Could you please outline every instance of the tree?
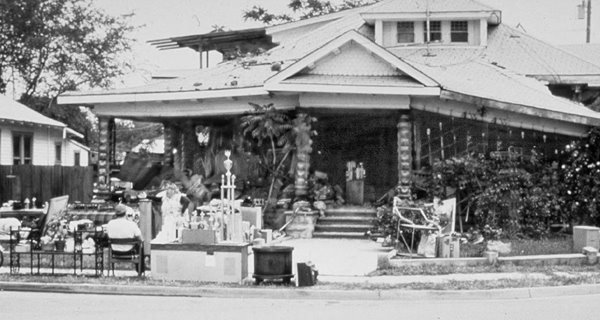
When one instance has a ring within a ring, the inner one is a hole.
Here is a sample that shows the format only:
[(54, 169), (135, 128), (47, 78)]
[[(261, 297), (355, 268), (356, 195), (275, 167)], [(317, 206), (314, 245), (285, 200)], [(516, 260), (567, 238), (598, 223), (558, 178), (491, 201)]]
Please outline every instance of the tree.
[(274, 14), (260, 6), (254, 6), (249, 10), (245, 10), (243, 16), (244, 20), (256, 20), (268, 25), (306, 19), (318, 16), (367, 5), (380, 1), (378, 0), (344, 0), (341, 4), (335, 5), (331, 1), (317, 0), (290, 0), (288, 7), (292, 10), (292, 14)]
[(64, 91), (83, 88), (110, 87), (115, 78), (126, 73), (131, 66), (120, 58), (130, 50), (132, 39), (128, 39), (128, 33), (134, 29), (129, 23), (130, 16), (113, 17), (94, 7), (92, 0), (13, 0), (0, 2), (0, 93), (5, 93), (8, 83), (12, 81), (12, 86), (22, 89), (20, 102), (48, 116), (64, 122), (75, 130), (85, 133), (91, 130), (92, 125), (78, 109), (65, 106), (55, 106), (55, 98)]

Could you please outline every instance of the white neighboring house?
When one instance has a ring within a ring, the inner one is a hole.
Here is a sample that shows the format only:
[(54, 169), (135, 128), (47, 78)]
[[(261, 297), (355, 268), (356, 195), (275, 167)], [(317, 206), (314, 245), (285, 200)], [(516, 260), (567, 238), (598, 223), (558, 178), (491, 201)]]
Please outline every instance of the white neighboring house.
[(90, 148), (72, 139), (74, 136), (82, 139), (83, 135), (69, 128), (63, 123), (45, 116), (5, 96), (0, 95), (0, 165), (8, 165), (29, 164), (40, 166), (60, 165), (65, 166), (88, 166), (89, 162)]

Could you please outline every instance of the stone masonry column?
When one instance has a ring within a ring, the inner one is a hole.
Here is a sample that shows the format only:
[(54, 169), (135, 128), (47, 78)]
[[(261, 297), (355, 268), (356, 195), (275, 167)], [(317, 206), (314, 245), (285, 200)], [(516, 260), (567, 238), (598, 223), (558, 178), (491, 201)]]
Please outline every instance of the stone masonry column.
[(111, 124), (114, 126), (114, 118), (104, 117), (99, 117), (99, 135), (98, 160), (97, 196), (104, 197), (110, 194), (109, 186), (110, 180), (110, 150), (112, 149), (110, 136)]
[(294, 124), (296, 152), (296, 157), (297, 159), (295, 171), (295, 191), (294, 208), (302, 206), (308, 206), (308, 182), (310, 163), (310, 156), (312, 152), (312, 145), (311, 132), (312, 130), (310, 118), (307, 114), (298, 114), (295, 120), (293, 120)]
[(398, 183), (396, 189), (396, 195), (404, 199), (410, 198), (411, 194), (412, 163), (412, 124), (409, 116), (402, 114), (397, 125), (398, 131), (397, 130), (398, 177)]

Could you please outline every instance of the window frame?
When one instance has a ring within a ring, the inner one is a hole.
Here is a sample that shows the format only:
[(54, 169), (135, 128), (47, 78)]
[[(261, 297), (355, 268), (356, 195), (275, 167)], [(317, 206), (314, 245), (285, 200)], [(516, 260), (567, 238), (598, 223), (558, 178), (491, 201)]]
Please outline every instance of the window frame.
[[(436, 42), (442, 42), (442, 23), (440, 19), (440, 21), (436, 20), (437, 21), (429, 21), (430, 26), (429, 31), (430, 38), (429, 43)], [(427, 21), (424, 21), (423, 24), (424, 43), (428, 43), (427, 32)], [(438, 39), (434, 39), (434, 35), (439, 38)], [(435, 28), (432, 26), (436, 26)]]
[[(16, 131), (12, 131), (12, 153), (13, 165), (26, 165), (24, 164), (32, 165), (34, 156), (33, 151), (34, 140), (34, 136), (33, 132)], [(26, 157), (25, 147), (25, 138), (29, 138), (29, 157)], [(15, 145), (15, 140), (18, 140), (17, 144)], [(18, 152), (18, 155), (14, 154)]]
[(81, 166), (81, 152), (79, 151), (74, 151), (74, 155), (73, 164), (75, 166)]
[[(453, 21), (450, 21), (450, 42), (453, 43), (468, 43), (469, 41), (469, 21), (467, 20), (457, 20)], [(454, 27), (458, 24), (464, 25), (464, 30), (456, 28)], [(464, 39), (455, 39), (455, 37), (464, 37)]]
[(62, 163), (62, 143), (60, 142), (56, 142), (54, 152), (55, 150), (55, 165), (61, 165)]
[[(396, 25), (396, 39), (397, 43), (402, 44), (408, 44), (415, 43), (415, 23), (412, 21), (398, 21)], [(403, 36), (412, 37), (410, 41), (401, 41), (401, 36)], [(402, 28), (401, 30), (401, 25), (404, 25), (406, 27), (410, 26), (410, 28)]]

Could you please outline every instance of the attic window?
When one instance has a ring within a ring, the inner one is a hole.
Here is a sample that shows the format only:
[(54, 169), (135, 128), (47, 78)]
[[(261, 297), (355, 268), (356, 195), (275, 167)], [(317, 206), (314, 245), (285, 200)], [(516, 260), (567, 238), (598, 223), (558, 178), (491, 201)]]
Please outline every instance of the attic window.
[(414, 43), (414, 37), (415, 39), (414, 30), (414, 23), (412, 22), (398, 22), (397, 25), (397, 42), (400, 43)]
[(451, 42), (468, 42), (468, 21), (451, 21)]
[[(441, 26), (441, 21), (430, 21), (429, 24), (429, 42), (441, 41), (442, 37)], [(424, 28), (424, 39), (426, 43), (428, 41), (427, 32), (427, 21), (423, 22)]]

